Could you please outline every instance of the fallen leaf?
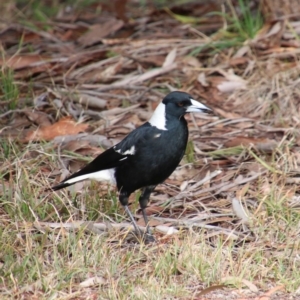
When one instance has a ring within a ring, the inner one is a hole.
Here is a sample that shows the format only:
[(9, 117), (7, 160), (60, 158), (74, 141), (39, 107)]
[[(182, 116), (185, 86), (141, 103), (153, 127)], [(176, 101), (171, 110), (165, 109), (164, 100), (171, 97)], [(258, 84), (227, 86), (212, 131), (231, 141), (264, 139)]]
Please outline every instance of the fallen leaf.
[(62, 148), (63, 149), (71, 152), (75, 152), (83, 148), (89, 147), (90, 145), (88, 141), (86, 140), (70, 140), (69, 142), (64, 144)]
[(178, 230), (173, 227), (166, 226), (164, 225), (158, 225), (157, 227), (156, 225), (156, 230), (161, 233), (168, 235), (170, 235), (175, 234), (179, 232), (179, 230)]
[(206, 80), (206, 76), (204, 72), (203, 72), (199, 74), (197, 78), (198, 82), (203, 86), (206, 87), (210, 86), (209, 85)]
[(224, 142), (224, 146), (230, 148), (230, 147), (243, 146), (247, 147), (252, 146), (253, 146), (259, 151), (268, 152), (272, 152), (277, 146), (277, 142), (273, 140), (271, 140), (267, 138), (254, 138), (250, 137), (236, 136), (230, 140), (225, 143)]
[[(106, 82), (112, 79), (122, 68), (124, 61), (122, 57), (118, 60), (118, 62), (105, 68), (102, 72), (99, 72), (99, 70), (97, 70), (97, 73), (90, 78), (93, 80), (99, 81), (101, 80), (102, 82)], [(87, 79), (87, 76), (86, 77)]]
[(106, 283), (106, 280), (102, 277), (98, 276), (94, 276), (94, 277), (89, 278), (79, 284), (80, 287), (86, 287), (84, 288), (97, 285), (101, 285)]
[(24, 112), (28, 119), (34, 123), (39, 126), (44, 127), (51, 125), (51, 123), (49, 119), (49, 117), (46, 113), (38, 111), (33, 111), (25, 110)]
[(138, 62), (142, 64), (153, 65), (157, 67), (161, 67), (165, 60), (165, 56), (159, 55), (153, 55), (155, 56), (145, 57), (139, 57), (135, 58)]
[(44, 140), (49, 141), (53, 139), (58, 136), (77, 134), (80, 132), (84, 132), (89, 126), (90, 125), (81, 123), (79, 124), (74, 121), (71, 117), (64, 117), (57, 122), (51, 125), (43, 127), (38, 128), (37, 130), (28, 132), (27, 136), (25, 137), (24, 142), (35, 141), (39, 141)]
[(39, 63), (44, 62), (46, 62), (51, 57), (33, 54), (32, 54), (30, 55), (15, 55), (11, 57), (1, 58), (0, 59), (0, 66), (5, 66), (16, 70), (27, 67), (34, 66)]
[[(162, 225), (162, 222), (158, 220), (152, 219), (150, 219), (148, 225), (151, 227), (155, 227), (157, 226)], [(140, 226), (145, 226), (145, 222), (143, 218), (140, 218), (137, 223)]]
[(16, 26), (15, 23), (11, 22), (11, 24), (7, 27), (3, 29), (1, 29), (0, 36), (1, 44), (5, 46), (9, 45), (13, 45), (22, 39), (23, 43), (35, 42), (39, 42), (41, 39), (41, 35), (40, 37), (37, 33), (28, 31), (28, 27), (26, 31), (25, 28), (20, 26)]
[(175, 48), (171, 50), (166, 57), (162, 67), (165, 68), (169, 67), (170, 66), (174, 63), (176, 58), (177, 50), (176, 48)]
[(233, 198), (232, 201), (232, 208), (234, 212), (237, 216), (239, 218), (240, 218), (243, 223), (247, 223), (249, 222), (249, 218), (245, 211), (245, 210), (242, 204), (237, 198)]
[(281, 38), (283, 34), (285, 28), (284, 23), (284, 21), (280, 21), (273, 23), (274, 22), (269, 22), (265, 24), (261, 30), (259, 31), (251, 42), (251, 45), (254, 46), (259, 49), (266, 49), (276, 47), (280, 45)]
[[(250, 49), (249, 45), (244, 45), (234, 54), (233, 59), (240, 58), (244, 58), (242, 57), (250, 51)], [(230, 60), (231, 62), (231, 59)]]
[(188, 185), (188, 181), (183, 181), (181, 185), (180, 186), (180, 191), (184, 191), (187, 187)]
[(78, 42), (84, 46), (89, 46), (101, 41), (101, 39), (115, 32), (121, 28), (123, 27), (124, 23), (123, 21), (114, 19), (109, 20), (103, 24), (97, 24), (90, 26), (88, 31), (81, 36), (78, 40)]
[(225, 285), (214, 285), (209, 287), (208, 287), (202, 290), (198, 295), (198, 296), (202, 296), (216, 290), (221, 290), (225, 288), (227, 286)]
[(99, 98), (99, 97), (88, 95), (90, 94), (79, 93), (73, 97), (73, 100), (80, 103), (85, 107), (90, 107), (94, 108), (101, 109), (105, 108), (107, 104), (107, 100)]
[(177, 67), (177, 66), (176, 62), (165, 67), (160, 68), (156, 68), (145, 72), (144, 74), (138, 75), (129, 75), (123, 79), (119, 81), (117, 81), (110, 85), (111, 87), (115, 86), (122, 87), (120, 86), (125, 86), (131, 84), (133, 85), (134, 84), (140, 83), (147, 80), (152, 79), (152, 78), (163, 74), (168, 73), (173, 70)]
[[(58, 136), (53, 139), (53, 143), (57, 145), (61, 145), (62, 148), (67, 147), (66, 145), (71, 142), (77, 142), (82, 144), (80, 148), (83, 148), (86, 142), (88, 142), (88, 145), (95, 147), (99, 147), (108, 148), (112, 146), (113, 145), (111, 141), (106, 138), (105, 136), (96, 134), (80, 133), (79, 134), (75, 134), (60, 136)], [(69, 151), (73, 151), (75, 150), (71, 150)]]
[(270, 300), (271, 295), (280, 290), (284, 290), (284, 286), (282, 285), (278, 286), (277, 286), (271, 289), (267, 292), (264, 295), (260, 296), (258, 300)]
[(247, 87), (246, 83), (247, 83), (244, 79), (239, 76), (235, 74), (234, 74), (233, 70), (225, 71), (221, 69), (219, 69), (218, 72), (224, 76), (226, 80), (221, 81), (217, 86), (218, 90), (223, 93), (229, 93), (234, 91), (238, 89), (246, 89)]
[(232, 111), (226, 111), (222, 109), (217, 107), (218, 108), (214, 108), (214, 112), (219, 115), (220, 115), (225, 118), (230, 119), (237, 119), (241, 118), (241, 115), (238, 114)]
[(153, 205), (149, 206), (145, 209), (147, 215), (150, 215), (159, 213), (165, 210), (165, 208), (161, 206)]
[(236, 90), (245, 89), (246, 89), (246, 87), (245, 83), (237, 81), (225, 81), (223, 82), (217, 86), (218, 90), (223, 93), (230, 93)]
[(229, 62), (230, 66), (236, 66), (247, 63), (249, 60), (249, 58), (245, 57), (234, 57), (230, 59)]

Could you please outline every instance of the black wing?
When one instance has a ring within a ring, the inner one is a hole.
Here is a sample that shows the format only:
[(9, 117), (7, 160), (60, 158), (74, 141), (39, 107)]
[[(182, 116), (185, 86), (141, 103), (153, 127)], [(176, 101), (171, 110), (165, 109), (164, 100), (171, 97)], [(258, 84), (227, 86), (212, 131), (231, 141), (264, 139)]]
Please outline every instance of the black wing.
[(140, 144), (144, 144), (145, 140), (149, 134), (149, 131), (157, 131), (149, 123), (145, 123), (145, 124), (133, 131), (128, 135), (119, 143), (111, 148), (105, 151), (98, 156), (92, 161), (80, 170), (64, 180), (59, 184), (51, 188), (51, 190), (58, 190), (71, 185), (75, 183), (67, 183), (68, 180), (84, 175), (89, 174), (108, 169), (116, 168), (122, 164), (130, 156), (134, 156), (134, 154), (138, 149)]

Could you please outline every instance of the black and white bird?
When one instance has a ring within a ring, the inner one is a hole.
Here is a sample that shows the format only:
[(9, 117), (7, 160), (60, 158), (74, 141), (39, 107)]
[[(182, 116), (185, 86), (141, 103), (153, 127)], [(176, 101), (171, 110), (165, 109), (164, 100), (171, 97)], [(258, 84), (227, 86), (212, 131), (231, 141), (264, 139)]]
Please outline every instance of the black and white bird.
[(169, 93), (157, 107), (149, 121), (131, 132), (119, 143), (102, 153), (92, 161), (80, 170), (50, 189), (55, 191), (66, 187), (72, 185), (77, 182), (89, 179), (100, 181), (109, 181), (117, 186), (119, 194), (119, 199), (130, 219), (137, 233), (141, 233), (140, 232), (133, 216), (128, 207), (128, 200), (131, 193), (138, 189), (142, 190), (139, 202), (146, 225), (146, 239), (153, 241), (154, 239), (150, 232), (148, 224), (148, 219), (145, 211), (150, 195), (158, 184), (166, 180), (176, 168), (179, 164), (185, 152), (189, 134), (188, 129), (187, 122), (184, 117), (185, 113), (193, 112), (212, 113), (212, 110), (201, 103), (195, 100), (187, 93), (177, 91)]

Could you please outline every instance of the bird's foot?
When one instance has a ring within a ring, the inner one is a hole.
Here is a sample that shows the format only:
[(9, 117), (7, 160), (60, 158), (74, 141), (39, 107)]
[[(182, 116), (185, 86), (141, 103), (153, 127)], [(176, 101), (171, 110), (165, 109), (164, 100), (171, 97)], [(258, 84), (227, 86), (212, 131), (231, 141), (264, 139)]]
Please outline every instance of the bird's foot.
[(151, 233), (147, 232), (143, 234), (142, 239), (145, 244), (149, 244), (157, 242), (156, 241), (154, 237)]
[(147, 245), (152, 243), (156, 242), (156, 241), (153, 235), (149, 232), (145, 232), (139, 229), (139, 230), (134, 232), (135, 234), (136, 239), (141, 243), (143, 243)]

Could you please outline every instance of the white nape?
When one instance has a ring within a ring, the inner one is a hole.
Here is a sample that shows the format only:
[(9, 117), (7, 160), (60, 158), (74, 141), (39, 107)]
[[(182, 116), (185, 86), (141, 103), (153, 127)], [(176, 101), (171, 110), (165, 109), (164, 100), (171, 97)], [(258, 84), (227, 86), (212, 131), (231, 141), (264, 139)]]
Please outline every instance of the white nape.
[(192, 104), (193, 105), (191, 105), (187, 108), (186, 112), (201, 112), (203, 110), (210, 110), (210, 109), (201, 103), (193, 99), (190, 99)]
[(165, 104), (161, 103), (160, 103), (155, 110), (152, 116), (149, 121), (149, 123), (153, 126), (157, 127), (159, 129), (163, 130), (167, 130), (166, 125), (166, 117)]
[(115, 169), (106, 169), (108, 170), (104, 170), (92, 173), (86, 174), (72, 178), (64, 182), (70, 184), (85, 180), (87, 179), (99, 181), (109, 181), (110, 183), (115, 185), (116, 183), (114, 173), (115, 173)]

